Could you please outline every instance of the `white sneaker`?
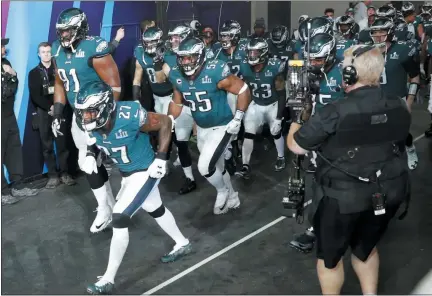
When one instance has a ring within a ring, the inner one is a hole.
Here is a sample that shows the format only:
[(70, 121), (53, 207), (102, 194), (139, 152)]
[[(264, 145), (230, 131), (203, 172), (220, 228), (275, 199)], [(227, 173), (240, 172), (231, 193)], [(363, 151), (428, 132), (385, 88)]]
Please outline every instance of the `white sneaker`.
[(223, 214), (227, 213), (229, 209), (228, 204), (229, 190), (226, 190), (217, 194), (216, 201), (214, 205), (214, 214), (217, 215)]
[(112, 219), (112, 209), (107, 206), (102, 208), (99, 207), (96, 209), (97, 213), (96, 217), (90, 229), (91, 233), (96, 233), (101, 231), (105, 229), (111, 221)]
[(227, 203), (227, 207), (230, 209), (236, 209), (240, 207), (240, 200), (238, 196), (238, 192), (232, 191), (231, 190)]
[(413, 144), (411, 147), (406, 147), (407, 154), (408, 158), (408, 166), (410, 170), (415, 170), (418, 164), (418, 158), (415, 147)]
[(177, 157), (175, 161), (173, 163), (174, 166), (177, 167), (181, 166), (181, 163), (179, 157)]

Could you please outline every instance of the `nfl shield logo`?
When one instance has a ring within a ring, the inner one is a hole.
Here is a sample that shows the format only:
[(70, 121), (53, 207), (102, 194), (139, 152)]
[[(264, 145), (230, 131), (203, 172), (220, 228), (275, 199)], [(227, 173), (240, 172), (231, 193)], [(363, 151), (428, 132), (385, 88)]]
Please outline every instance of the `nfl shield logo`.
[(192, 85), (194, 84), (194, 81), (193, 80), (189, 80), (189, 84)]
[(106, 134), (103, 134), (103, 138), (105, 141), (107, 137)]
[(70, 59), (71, 59), (72, 54), (71, 56), (71, 54), (67, 54), (67, 58)]

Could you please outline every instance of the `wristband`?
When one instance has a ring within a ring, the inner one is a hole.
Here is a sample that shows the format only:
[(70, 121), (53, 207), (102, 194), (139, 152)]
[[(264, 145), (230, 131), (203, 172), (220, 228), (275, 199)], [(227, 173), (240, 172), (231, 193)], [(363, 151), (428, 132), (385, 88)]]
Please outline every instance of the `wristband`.
[(244, 112), (240, 110), (236, 110), (236, 112), (234, 118), (235, 120), (242, 121), (242, 120), (244, 116)]
[(61, 103), (57, 102), (55, 102), (53, 106), (54, 106), (53, 115), (53, 117), (63, 117), (63, 112), (65, 105)]
[(137, 85), (133, 85), (132, 89), (133, 93), (133, 100), (137, 100), (140, 101), (141, 97), (141, 87)]
[(157, 158), (162, 160), (166, 160), (164, 161), (168, 160), (167, 155), (167, 153), (165, 152), (157, 152), (156, 157)]
[(418, 89), (419, 84), (415, 83), (410, 83), (408, 93), (408, 95), (411, 95), (416, 96), (418, 91), (419, 91), (419, 87)]

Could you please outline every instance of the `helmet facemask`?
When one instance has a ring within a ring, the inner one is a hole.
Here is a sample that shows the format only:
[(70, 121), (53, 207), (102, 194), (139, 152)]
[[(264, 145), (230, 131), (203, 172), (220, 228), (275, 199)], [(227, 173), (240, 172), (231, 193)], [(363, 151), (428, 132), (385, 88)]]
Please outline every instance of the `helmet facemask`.
[(389, 38), (389, 30), (385, 29), (375, 29), (370, 31), (370, 36), (372, 39), (375, 45), (379, 46), (386, 45), (384, 44), (388, 41), (392, 41)]
[(188, 76), (191, 76), (196, 73), (196, 72), (200, 66), (201, 66), (204, 59), (204, 54), (200, 53), (186, 54), (181, 54), (177, 53), (177, 63), (181, 68), (184, 74)]
[(92, 131), (104, 127), (108, 121), (115, 108), (115, 101), (109, 102), (109, 91), (104, 93), (100, 93), (93, 95), (88, 96), (84, 102), (89, 102), (97, 100), (97, 103), (93, 104), (88, 107), (86, 103), (82, 104), (75, 103), (75, 114), (78, 121), (86, 131)]
[(264, 52), (262, 50), (256, 49), (248, 49), (247, 52), (248, 65), (254, 66), (265, 62), (266, 59), (265, 54), (268, 51)]
[(348, 36), (351, 35), (353, 27), (353, 24), (349, 23), (351, 24), (338, 24), (338, 29), (340, 33), (344, 36)]
[(235, 37), (235, 35), (228, 31), (224, 31), (226, 32), (220, 32), (219, 40), (221, 44), (221, 47), (226, 50), (236, 45), (233, 41)]
[(148, 40), (144, 39), (143, 42), (144, 49), (146, 53), (150, 55), (154, 55), (156, 53), (159, 46), (162, 45), (162, 41), (159, 39)]

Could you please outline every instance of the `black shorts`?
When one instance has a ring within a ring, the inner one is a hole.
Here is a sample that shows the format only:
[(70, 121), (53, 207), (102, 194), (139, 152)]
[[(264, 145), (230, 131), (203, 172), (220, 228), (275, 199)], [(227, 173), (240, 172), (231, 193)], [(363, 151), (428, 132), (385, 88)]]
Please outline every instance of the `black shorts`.
[(317, 240), (317, 258), (324, 260), (326, 268), (332, 269), (336, 266), (345, 253), (350, 246), (353, 254), (363, 262), (367, 260), (371, 252), (387, 229), (388, 223), (395, 215), (399, 206), (386, 207), (386, 214), (382, 215), (376, 216), (372, 210), (358, 213), (348, 214), (341, 214), (337, 200), (333, 198), (323, 197), (314, 216), (313, 222), (314, 230)]

